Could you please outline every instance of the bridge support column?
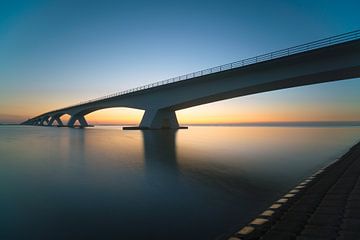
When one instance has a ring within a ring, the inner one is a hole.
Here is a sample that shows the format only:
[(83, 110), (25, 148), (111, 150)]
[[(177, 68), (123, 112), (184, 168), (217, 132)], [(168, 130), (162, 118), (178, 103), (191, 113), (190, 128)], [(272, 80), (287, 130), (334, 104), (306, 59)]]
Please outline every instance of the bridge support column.
[(145, 129), (177, 129), (180, 127), (179, 126), (175, 112), (175, 111), (168, 109), (148, 109), (150, 110), (145, 110), (145, 112), (142, 119), (139, 127)]
[(55, 116), (51, 117), (51, 118), (48, 124), (50, 126), (52, 126), (56, 120), (57, 124), (58, 122), (58, 126), (64, 126), (64, 125), (59, 116)]
[[(49, 121), (49, 116), (46, 116), (40, 119), (40, 124), (38, 125), (44, 126), (48, 125)], [(47, 124), (44, 124), (45, 123)]]
[(69, 128), (70, 127), (74, 127), (75, 126), (75, 122), (78, 121), (80, 125), (80, 127), (85, 127), (89, 126), (84, 116), (85, 115), (76, 114), (74, 115), (72, 115), (68, 123)]
[(36, 126), (39, 125), (39, 120), (37, 119), (33, 121), (32, 125)]

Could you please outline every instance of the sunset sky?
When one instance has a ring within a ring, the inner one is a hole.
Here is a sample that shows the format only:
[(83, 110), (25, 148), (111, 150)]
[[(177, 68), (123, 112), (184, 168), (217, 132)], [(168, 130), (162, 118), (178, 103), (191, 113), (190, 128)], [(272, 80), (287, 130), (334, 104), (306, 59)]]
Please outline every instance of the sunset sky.
[[(4, 1), (0, 4), (0, 123), (16, 123), (47, 111), (105, 95), (199, 70), (347, 32), (360, 29), (360, 1), (312, 1), (308, 0), (274, 1), (109, 1), (40, 1), (32, 0), (24, 1)], [(222, 123), (288, 121), (360, 121), (360, 78), (336, 82), (320, 84), (252, 95), (218, 102), (183, 110), (176, 112), (180, 123)], [(90, 123), (138, 123), (144, 111), (131, 109), (119, 108), (97, 111), (86, 116)]]

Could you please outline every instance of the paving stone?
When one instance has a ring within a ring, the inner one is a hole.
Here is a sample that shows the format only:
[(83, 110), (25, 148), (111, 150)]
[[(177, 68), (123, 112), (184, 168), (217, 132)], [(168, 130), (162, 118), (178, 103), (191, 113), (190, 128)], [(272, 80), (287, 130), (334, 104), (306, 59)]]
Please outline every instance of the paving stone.
[(354, 191), (350, 193), (348, 199), (350, 200), (354, 200), (354, 199), (358, 201), (358, 200), (360, 197), (360, 192), (354, 192)]
[(315, 215), (315, 214), (311, 216), (308, 222), (308, 223), (312, 225), (325, 226), (339, 226), (341, 223), (340, 217), (336, 215), (329, 215), (321, 214)]
[(250, 226), (246, 226), (241, 229), (235, 234), (234, 235), (239, 238), (243, 240), (250, 240), (259, 238), (262, 234), (263, 236), (263, 232), (260, 231), (255, 228), (256, 227)]
[(269, 209), (277, 211), (283, 210), (285, 206), (284, 204), (276, 203), (274, 204), (272, 204), (269, 208)]
[(350, 195), (348, 199), (349, 200), (353, 200), (360, 201), (360, 194), (355, 194), (357, 195), (351, 194)]
[(299, 204), (301, 205), (295, 205), (297, 206), (290, 207), (288, 211), (303, 213), (309, 213), (313, 212), (316, 208), (316, 205), (311, 205), (307, 204), (309, 205), (302, 204), (304, 205)]
[(291, 211), (286, 213), (281, 216), (281, 220), (279, 221), (293, 221), (301, 223), (306, 223), (310, 215), (306, 213), (299, 213)]
[(349, 209), (351, 212), (351, 210), (360, 209), (360, 201), (348, 201), (346, 205), (345, 204), (345, 209)]
[(352, 182), (356, 183), (358, 179), (358, 173), (357, 169), (356, 172), (352, 171), (348, 171), (349, 167), (344, 173), (344, 175), (340, 178), (338, 179), (337, 184), (342, 184), (342, 183), (346, 184), (347, 183)]
[(282, 198), (278, 200), (277, 203), (284, 204), (288, 202), (290, 200), (286, 198)]
[(352, 184), (348, 186), (342, 186), (332, 187), (328, 192), (328, 194), (330, 194), (334, 192), (337, 194), (350, 194), (353, 190), (353, 184)]
[(297, 239), (295, 240), (327, 240), (336, 239), (334, 238), (329, 238), (331, 239), (322, 237), (306, 236), (299, 236), (295, 238)]
[(278, 223), (275, 224), (272, 228), (272, 230), (277, 231), (290, 232), (295, 234), (301, 231), (304, 225), (302, 221), (297, 221), (291, 220), (293, 221), (282, 221)]
[(272, 223), (282, 215), (282, 212), (278, 211), (270, 210), (266, 210), (259, 215), (260, 217), (268, 219), (271, 223)]
[(360, 212), (356, 210), (351, 210), (353, 211), (346, 211), (344, 215), (344, 218), (359, 218), (360, 214)]
[(296, 194), (290, 193), (286, 194), (282, 197), (287, 198), (292, 198), (296, 197)]
[(228, 238), (228, 240), (242, 240), (240, 238), (236, 237), (232, 237)]
[(238, 231), (238, 234), (245, 235), (249, 234), (255, 231), (255, 228), (251, 226), (246, 226), (244, 227)]
[(346, 201), (348, 199), (348, 195), (344, 195), (334, 194), (327, 193), (325, 197), (321, 200), (324, 201)]
[(298, 203), (314, 203), (318, 204), (323, 198), (325, 194), (326, 193), (319, 194), (319, 192), (313, 193), (312, 193), (308, 191), (305, 193), (304, 193), (302, 197), (295, 202)]
[(340, 227), (342, 230), (353, 231), (359, 231), (360, 229), (360, 219), (343, 219), (342, 223)]
[[(355, 186), (356, 182), (357, 184), (358, 176), (360, 172), (356, 169), (355, 171), (346, 171), (342, 177), (337, 181), (337, 184), (347, 184), (351, 183)], [(352, 168), (354, 168), (354, 165), (352, 165)], [(359, 165), (358, 167), (360, 167)]]
[(317, 226), (309, 225), (304, 228), (305, 229), (301, 232), (301, 236), (318, 237), (326, 238), (331, 239), (329, 238), (334, 238), (338, 235), (337, 234), (338, 229), (335, 227), (331, 227), (325, 226), (327, 227), (321, 226)]
[(311, 192), (316, 192), (318, 193), (325, 192), (330, 188), (334, 181), (332, 181), (328, 183), (317, 183), (312, 186), (311, 187), (308, 191)]
[(319, 207), (344, 207), (346, 202), (345, 200), (322, 200), (320, 204), (319, 203)]
[(338, 236), (336, 239), (339, 240), (359, 240), (360, 238), (360, 231), (355, 232), (351, 231), (339, 231)]
[(360, 195), (360, 189), (353, 189), (351, 193), (351, 195)]
[(332, 214), (337, 215), (341, 215), (344, 211), (344, 209), (339, 207), (318, 207), (315, 212), (321, 214), (327, 214), (331, 215)]
[(306, 197), (311, 196), (315, 197), (319, 196), (323, 196), (325, 193), (325, 189), (324, 191), (320, 191), (314, 186), (311, 187), (306, 189), (304, 189), (304, 194), (305, 192), (304, 196)]
[(344, 190), (349, 191), (353, 189), (354, 187), (355, 181), (351, 180), (347, 180), (346, 182), (341, 182), (343, 183), (336, 182), (331, 188), (331, 190)]
[(268, 230), (269, 226), (270, 228), (271, 222), (267, 219), (261, 218), (257, 218), (255, 219), (249, 223), (249, 225), (255, 227), (256, 229), (256, 230), (260, 231), (264, 232), (262, 231)]
[(298, 194), (302, 192), (300, 189), (294, 189), (288, 192), (290, 193), (294, 193)]
[(271, 231), (265, 234), (261, 238), (261, 240), (292, 240), (296, 238), (296, 236), (295, 234), (290, 232), (285, 232)]

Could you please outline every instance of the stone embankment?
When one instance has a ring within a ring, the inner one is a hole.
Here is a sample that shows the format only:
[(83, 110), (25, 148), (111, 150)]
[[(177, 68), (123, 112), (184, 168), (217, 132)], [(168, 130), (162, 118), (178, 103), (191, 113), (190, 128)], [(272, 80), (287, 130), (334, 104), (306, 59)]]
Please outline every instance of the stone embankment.
[(228, 240), (286, 240), (290, 239), (303, 240), (328, 240), (332, 239), (345, 240), (360, 240), (360, 142), (339, 159), (314, 174), (305, 180), (282, 197), (245, 226), (231, 236)]

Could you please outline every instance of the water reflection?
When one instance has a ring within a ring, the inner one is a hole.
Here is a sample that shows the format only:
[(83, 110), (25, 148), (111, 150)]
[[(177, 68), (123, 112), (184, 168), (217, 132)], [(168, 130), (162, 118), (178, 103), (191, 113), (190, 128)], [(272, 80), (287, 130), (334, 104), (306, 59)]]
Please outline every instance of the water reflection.
[(0, 187), (2, 191), (0, 202), (2, 213), (0, 217), (0, 239), (215, 239), (223, 233), (237, 228), (237, 224), (244, 223), (268, 205), (283, 192), (289, 189), (303, 177), (337, 157), (358, 140), (360, 128), (301, 128), (237, 127), (192, 127), (187, 130), (169, 131), (123, 131), (116, 127), (97, 127), (89, 129), (22, 127), (0, 127)]
[(142, 130), (143, 141), (144, 149), (144, 154), (145, 170), (149, 176), (158, 172), (165, 173), (174, 176), (178, 175), (178, 170), (176, 148), (176, 138), (177, 130), (171, 130), (167, 131), (162, 130), (154, 131)]

